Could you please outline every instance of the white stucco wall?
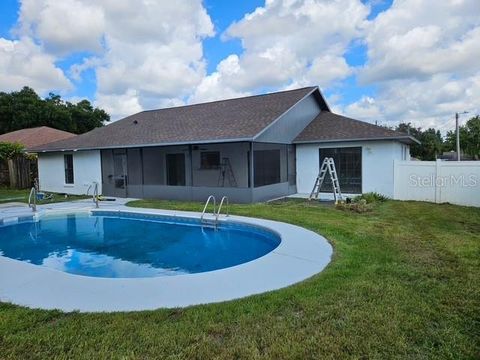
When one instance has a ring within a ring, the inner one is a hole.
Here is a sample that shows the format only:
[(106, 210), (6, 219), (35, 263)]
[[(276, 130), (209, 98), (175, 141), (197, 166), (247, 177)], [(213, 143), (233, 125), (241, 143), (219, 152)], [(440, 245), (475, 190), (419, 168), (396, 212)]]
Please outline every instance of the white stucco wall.
[[(62, 152), (54, 153), (40, 153), (38, 157), (38, 161), (39, 183), (41, 191), (72, 194), (79, 195), (86, 194), (88, 188), (95, 180), (99, 185), (99, 193), (101, 193), (101, 162), (100, 151), (93, 151)], [(65, 184), (64, 154), (73, 154), (74, 184)]]
[(297, 164), (297, 191), (301, 194), (309, 194), (312, 190), (314, 183), (319, 171), (319, 149), (324, 148), (347, 147), (362, 147), (362, 192), (376, 192), (384, 195), (393, 198), (394, 194), (394, 160), (410, 160), (409, 146), (395, 141), (365, 141), (363, 142), (341, 142), (333, 143), (297, 144), (296, 148)]

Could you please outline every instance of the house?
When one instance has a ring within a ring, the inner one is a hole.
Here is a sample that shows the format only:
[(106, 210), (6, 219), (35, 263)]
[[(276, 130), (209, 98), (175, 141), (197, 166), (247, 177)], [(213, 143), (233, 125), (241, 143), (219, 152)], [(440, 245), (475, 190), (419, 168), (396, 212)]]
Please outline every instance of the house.
[(417, 140), (411, 136), (378, 126), (340, 116), (331, 112), (318, 87), (307, 87), (300, 89), (185, 106), (141, 112), (76, 137), (37, 147), (39, 158), (39, 180), (42, 191), (83, 194), (93, 182), (97, 182), (103, 195), (122, 197), (174, 199), (203, 201), (211, 194), (218, 196), (226, 195), (234, 202), (256, 202), (298, 193), (310, 193), (324, 156), (334, 157), (343, 192), (355, 194), (374, 190), (391, 197), (393, 193), (393, 163), (395, 159), (409, 159), (409, 144)]
[[(0, 135), (0, 143), (17, 143), (22, 145), (27, 151), (32, 148), (44, 145), (48, 143), (71, 138), (77, 135), (68, 132), (59, 130), (45, 126), (18, 130)], [(0, 161), (0, 185), (4, 186), (8, 186), (16, 188), (25, 188), (31, 186), (32, 177), (36, 176), (37, 170), (36, 161), (23, 157)]]
[(71, 138), (76, 136), (76, 134), (60, 130), (45, 126), (23, 129), (7, 133), (0, 135), (0, 142), (17, 143), (22, 144), (27, 151), (32, 148), (38, 147), (49, 143)]

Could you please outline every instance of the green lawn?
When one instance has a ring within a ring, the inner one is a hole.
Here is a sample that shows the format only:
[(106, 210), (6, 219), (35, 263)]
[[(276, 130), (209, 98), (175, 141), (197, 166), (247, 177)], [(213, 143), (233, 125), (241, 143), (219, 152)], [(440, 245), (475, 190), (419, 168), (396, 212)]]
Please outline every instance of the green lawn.
[[(0, 204), (4, 203), (13, 202), (20, 202), (27, 203), (30, 191), (30, 189), (22, 189), (20, 190), (0, 187)], [(36, 202), (39, 204), (45, 204), (57, 202), (61, 202), (77, 200), (87, 198), (89, 198), (85, 196), (69, 195), (66, 198), (65, 195), (52, 193), (53, 197), (47, 200), (40, 200)]]
[[(230, 302), (181, 309), (109, 314), (87, 314), (32, 310), (8, 304), (0, 304), (0, 358), (73, 358), (96, 359), (106, 358), (205, 359), (294, 359), (344, 358), (480, 359), (480, 209), (446, 205), (391, 201), (375, 204), (371, 212), (358, 214), (302, 201), (290, 201), (273, 204), (235, 205), (230, 208), (232, 213), (278, 220), (300, 225), (324, 235), (331, 241), (335, 249), (334, 260), (323, 272), (303, 282), (285, 289)], [(201, 210), (202, 204), (158, 201), (137, 201), (129, 205), (135, 206), (191, 210)]]
[(0, 203), (11, 202), (24, 202), (28, 201), (29, 190), (19, 190), (0, 187)]

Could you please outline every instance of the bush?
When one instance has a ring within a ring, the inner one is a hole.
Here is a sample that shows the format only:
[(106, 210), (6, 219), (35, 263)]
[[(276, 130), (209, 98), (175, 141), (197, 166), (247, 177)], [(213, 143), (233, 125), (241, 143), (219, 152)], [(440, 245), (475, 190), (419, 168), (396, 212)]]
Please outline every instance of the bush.
[(363, 200), (368, 204), (374, 203), (387, 201), (389, 198), (385, 196), (375, 192), (368, 192), (370, 193), (366, 193), (354, 198), (353, 201), (354, 203), (358, 203)]
[(4, 160), (11, 159), (15, 157), (23, 154), (24, 149), (23, 145), (22, 145), (18, 143), (14, 143), (0, 142), (0, 160)]
[(336, 204), (336, 208), (340, 210), (347, 211), (352, 211), (358, 213), (363, 213), (367, 212), (371, 210), (371, 206), (368, 205), (366, 199), (362, 199), (357, 202), (350, 203), (340, 202)]

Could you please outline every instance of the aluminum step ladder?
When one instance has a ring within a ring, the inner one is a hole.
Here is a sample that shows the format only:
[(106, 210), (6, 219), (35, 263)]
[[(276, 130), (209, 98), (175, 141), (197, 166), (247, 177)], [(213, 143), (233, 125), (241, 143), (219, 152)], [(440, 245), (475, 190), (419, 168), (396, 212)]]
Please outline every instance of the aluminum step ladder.
[(217, 183), (217, 186), (221, 187), (225, 187), (225, 184), (226, 180), (227, 180), (230, 187), (237, 187), (237, 184), (233, 171), (229, 158), (225, 157), (224, 157), (221, 164), (220, 165), (220, 171)]
[(324, 159), (321, 166), (320, 171), (315, 181), (315, 183), (311, 193), (310, 192), (309, 200), (318, 199), (320, 191), (328, 171), (332, 185), (335, 204), (343, 200), (341, 192), (335, 165), (334, 160), (332, 157)]

